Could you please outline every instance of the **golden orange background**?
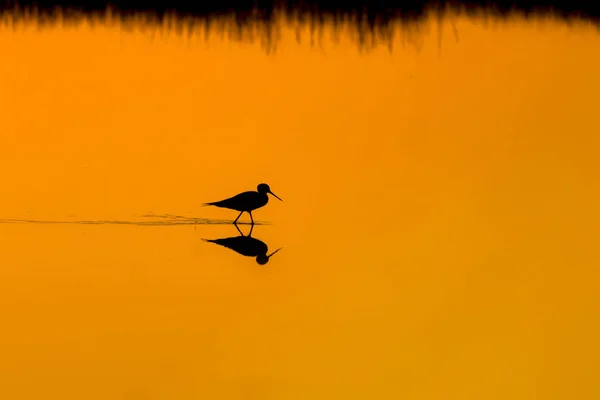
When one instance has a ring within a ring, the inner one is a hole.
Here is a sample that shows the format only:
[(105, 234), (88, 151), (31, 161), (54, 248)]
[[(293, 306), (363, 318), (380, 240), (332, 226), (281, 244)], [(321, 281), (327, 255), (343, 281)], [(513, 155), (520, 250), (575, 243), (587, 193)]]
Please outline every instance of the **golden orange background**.
[(441, 47), (434, 18), (423, 22), (423, 30), (409, 38), (396, 36), (391, 54), (385, 44), (361, 53), (346, 30), (336, 44), (327, 25), (322, 42), (311, 47), (307, 28), (298, 44), (294, 27), (284, 25), (274, 53), (266, 54), (259, 41), (233, 41), (214, 33), (207, 38), (162, 31), (125, 32), (118, 25), (36, 28), (34, 23), (0, 27), (0, 220), (135, 220), (149, 212), (211, 218), (236, 218), (233, 211), (199, 207), (202, 202), (218, 200), (267, 182), (280, 198), (254, 213), (255, 219), (274, 223), (255, 227), (253, 235), (274, 249), (284, 247), (266, 266), (200, 239), (236, 236), (230, 225), (164, 226), (0, 223), (0, 399), (20, 399), (600, 399), (598, 329), (600, 274), (599, 220), (599, 150), (600, 36), (595, 28), (548, 19), (495, 21), (459, 17), (444, 21)]

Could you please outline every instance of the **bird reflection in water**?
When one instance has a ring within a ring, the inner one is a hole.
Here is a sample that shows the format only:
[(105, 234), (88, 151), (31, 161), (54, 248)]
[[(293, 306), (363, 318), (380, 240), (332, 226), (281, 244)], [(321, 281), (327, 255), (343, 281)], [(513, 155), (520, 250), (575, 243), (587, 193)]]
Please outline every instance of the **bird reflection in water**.
[(250, 233), (246, 236), (242, 233), (237, 224), (233, 223), (240, 234), (240, 236), (218, 239), (213, 240), (205, 239), (201, 239), (204, 241), (217, 244), (230, 249), (244, 256), (251, 257), (255, 257), (256, 261), (259, 265), (265, 265), (273, 255), (283, 248), (280, 248), (268, 255), (268, 246), (261, 240), (251, 237), (254, 225), (251, 225)]

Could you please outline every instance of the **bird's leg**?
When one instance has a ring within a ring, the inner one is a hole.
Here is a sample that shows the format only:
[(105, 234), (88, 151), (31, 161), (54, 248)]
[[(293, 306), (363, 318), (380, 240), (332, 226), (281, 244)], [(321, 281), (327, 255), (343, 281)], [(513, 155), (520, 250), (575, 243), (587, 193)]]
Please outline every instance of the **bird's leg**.
[(237, 224), (234, 224), (235, 228), (237, 229), (241, 236), (245, 236), (244, 235), (240, 229)]
[(254, 221), (252, 215), (252, 214), (250, 211), (249, 213), (251, 220), (251, 224), (254, 225)]
[(251, 237), (254, 226), (254, 224), (252, 224), (250, 230), (249, 235), (248, 233), (247, 237)]
[(235, 225), (237, 221), (243, 213), (243, 210), (234, 221), (233, 224)]

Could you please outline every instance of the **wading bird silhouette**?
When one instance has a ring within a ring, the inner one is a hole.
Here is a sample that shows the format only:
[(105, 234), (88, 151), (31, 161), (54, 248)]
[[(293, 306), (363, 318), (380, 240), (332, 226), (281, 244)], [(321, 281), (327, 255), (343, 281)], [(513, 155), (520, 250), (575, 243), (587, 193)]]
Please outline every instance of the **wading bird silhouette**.
[(268, 184), (262, 183), (257, 186), (257, 191), (249, 191), (241, 193), (229, 198), (219, 201), (201, 204), (204, 206), (213, 206), (240, 211), (240, 213), (233, 223), (235, 225), (237, 221), (244, 212), (248, 212), (250, 216), (252, 225), (254, 225), (254, 221), (252, 215), (252, 211), (264, 206), (269, 202), (268, 194), (272, 195), (282, 202), (283, 200), (273, 193)]
[(203, 241), (213, 243), (230, 249), (244, 256), (251, 257), (255, 257), (256, 261), (259, 265), (265, 265), (273, 255), (283, 248), (276, 249), (272, 254), (267, 255), (268, 247), (263, 241), (251, 237), (254, 226), (253, 224), (248, 235), (244, 236), (236, 223), (234, 225), (240, 234), (240, 236), (218, 239), (212, 240), (206, 239), (202, 239)]

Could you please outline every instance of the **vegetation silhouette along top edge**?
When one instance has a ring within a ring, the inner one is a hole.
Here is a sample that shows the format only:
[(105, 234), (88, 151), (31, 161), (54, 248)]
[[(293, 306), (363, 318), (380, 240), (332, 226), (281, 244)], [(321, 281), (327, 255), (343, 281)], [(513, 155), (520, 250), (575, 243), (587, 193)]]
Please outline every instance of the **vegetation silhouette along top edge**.
[(328, 16), (355, 19), (357, 23), (365, 23), (372, 27), (384, 25), (401, 20), (418, 20), (431, 11), (443, 12), (449, 8), (467, 13), (487, 13), (496, 17), (509, 16), (516, 12), (526, 15), (540, 15), (548, 13), (567, 19), (574, 17), (589, 20), (598, 23), (600, 19), (600, 2), (585, 0), (451, 0), (322, 0), (318, 1), (294, 0), (224, 0), (202, 1), (180, 0), (53, 0), (2, 0), (0, 4), (0, 11), (18, 12), (27, 9), (35, 8), (40, 15), (51, 16), (60, 12), (63, 17), (74, 16), (89, 13), (105, 13), (108, 7), (116, 14), (127, 17), (138, 13), (154, 14), (159, 20), (168, 15), (184, 18), (189, 17), (213, 18), (232, 14), (238, 23), (242, 24), (255, 21), (272, 22), (278, 10), (288, 16), (303, 19), (310, 19), (318, 23)]
[[(311, 46), (315, 44), (315, 35), (319, 35), (319, 44), (325, 27), (331, 27), (338, 38), (341, 30), (350, 29), (352, 38), (361, 52), (384, 45), (392, 52), (394, 39), (398, 28), (412, 32), (433, 17), (440, 23), (443, 17), (461, 15), (474, 18), (505, 20), (515, 17), (530, 19), (546, 18), (559, 19), (568, 24), (581, 22), (595, 26), (600, 32), (600, 2), (577, 0), (523, 0), (519, 1), (499, 0), (373, 0), (328, 0), (324, 1), (236, 0), (208, 1), (168, 0), (54, 0), (25, 1), (0, 0), (0, 25), (34, 24), (39, 28), (51, 27), (57, 24), (76, 25), (86, 21), (91, 26), (116, 23), (126, 31), (140, 29), (153, 38), (156, 28), (161, 31), (189, 37), (197, 35), (207, 38), (214, 33), (221, 35), (226, 34), (231, 41), (259, 41), (267, 54), (276, 52), (282, 21), (291, 23), (292, 29), (309, 26)], [(297, 33), (297, 40), (301, 41), (302, 34)]]

